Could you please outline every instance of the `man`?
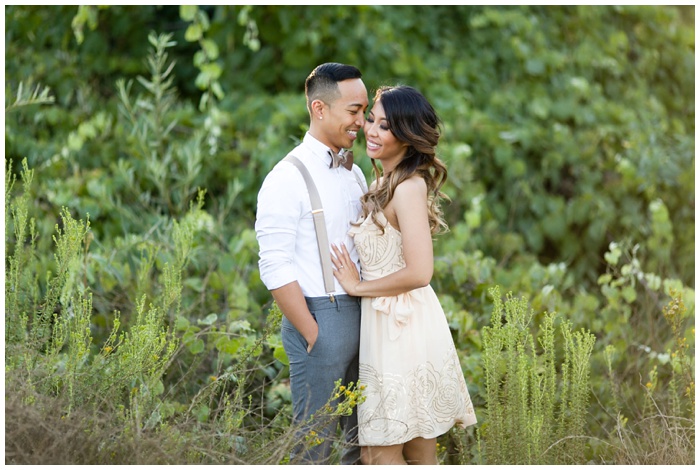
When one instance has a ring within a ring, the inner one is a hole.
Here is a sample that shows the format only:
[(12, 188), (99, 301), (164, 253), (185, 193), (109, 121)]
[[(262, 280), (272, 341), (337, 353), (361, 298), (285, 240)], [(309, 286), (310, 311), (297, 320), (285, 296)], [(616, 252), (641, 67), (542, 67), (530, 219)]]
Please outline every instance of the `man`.
[[(286, 160), (277, 164), (267, 176), (258, 195), (257, 217), (255, 227), (260, 250), (259, 267), (262, 281), (270, 291), (283, 314), (282, 341), (290, 362), (290, 376), (295, 425), (303, 423), (328, 402), (337, 380), (342, 379), (344, 384), (357, 382), (360, 320), (360, 299), (348, 296), (335, 278), (331, 284), (336, 292), (328, 293), (325, 285), (319, 249), (327, 249), (330, 255), (331, 247), (319, 247), (312, 212), (309, 192), (299, 168)], [(347, 234), (351, 224), (360, 216), (360, 198), (366, 189), (360, 186), (356, 175), (362, 171), (350, 159), (339, 166), (333, 155), (351, 147), (364, 123), (364, 114), (368, 106), (368, 95), (359, 70), (352, 66), (335, 63), (318, 65), (305, 80), (305, 92), (311, 124), (301, 144), (289, 152), (305, 166), (316, 185), (322, 205), (329, 243), (346, 244), (359, 270), (359, 259), (352, 240)], [(292, 459), (299, 459), (304, 463), (327, 463), (338, 421), (316, 423), (313, 429), (324, 442), (302, 451), (307, 427), (300, 432), (300, 448), (292, 451)], [(339, 420), (349, 446), (343, 457), (342, 464), (359, 463), (359, 448), (357, 444), (357, 416), (354, 411), (352, 416)]]

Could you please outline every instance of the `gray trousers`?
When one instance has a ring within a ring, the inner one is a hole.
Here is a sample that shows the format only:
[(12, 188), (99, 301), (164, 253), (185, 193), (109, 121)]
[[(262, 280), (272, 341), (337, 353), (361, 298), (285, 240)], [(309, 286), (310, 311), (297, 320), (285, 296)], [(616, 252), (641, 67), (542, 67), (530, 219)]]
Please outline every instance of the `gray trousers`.
[[(311, 352), (306, 351), (308, 343), (284, 316), (282, 322), (282, 340), (285, 351), (289, 359), (290, 379), (293, 407), (293, 421), (295, 425), (304, 424), (298, 435), (299, 441), (290, 457), (290, 463), (315, 464), (327, 464), (339, 423), (345, 435), (346, 446), (341, 459), (341, 464), (359, 464), (360, 452), (357, 442), (357, 413), (355, 408), (351, 416), (332, 419), (317, 419), (309, 424), (305, 422), (329, 401), (338, 378), (346, 385), (350, 382), (357, 383), (359, 372), (360, 298), (340, 294), (332, 303), (329, 297), (306, 298), (307, 305), (319, 328), (318, 338)], [(323, 440), (321, 444), (310, 446), (306, 438), (312, 430)], [(336, 401), (331, 401), (332, 407)]]

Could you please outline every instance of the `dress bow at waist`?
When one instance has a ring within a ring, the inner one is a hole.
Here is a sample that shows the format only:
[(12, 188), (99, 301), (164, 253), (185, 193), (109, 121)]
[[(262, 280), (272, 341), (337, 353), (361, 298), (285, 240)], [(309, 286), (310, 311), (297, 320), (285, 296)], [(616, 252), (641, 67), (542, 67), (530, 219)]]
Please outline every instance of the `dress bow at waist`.
[(400, 294), (395, 296), (379, 297), (373, 299), (371, 304), (373, 308), (382, 313), (389, 316), (388, 323), (388, 329), (389, 339), (393, 341), (399, 337), (402, 331), (403, 327), (407, 325), (411, 315), (415, 309), (414, 303), (422, 303), (420, 296), (415, 294), (421, 289), (416, 289), (409, 292)]

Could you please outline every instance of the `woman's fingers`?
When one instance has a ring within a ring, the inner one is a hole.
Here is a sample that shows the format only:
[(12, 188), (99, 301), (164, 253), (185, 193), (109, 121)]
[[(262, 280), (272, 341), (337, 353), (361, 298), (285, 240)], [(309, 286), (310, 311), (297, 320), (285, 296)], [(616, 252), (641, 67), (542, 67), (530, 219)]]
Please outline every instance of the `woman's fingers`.
[(332, 248), (333, 252), (332, 251), (331, 256), (332, 262), (335, 268), (338, 269), (342, 268), (344, 265), (343, 257), (343, 253), (340, 251), (336, 245), (332, 244)]
[(333, 244), (332, 245), (332, 249), (334, 253), (331, 253), (331, 257), (334, 265), (336, 269), (340, 269), (353, 263), (351, 259), (348, 250), (343, 243), (340, 248)]

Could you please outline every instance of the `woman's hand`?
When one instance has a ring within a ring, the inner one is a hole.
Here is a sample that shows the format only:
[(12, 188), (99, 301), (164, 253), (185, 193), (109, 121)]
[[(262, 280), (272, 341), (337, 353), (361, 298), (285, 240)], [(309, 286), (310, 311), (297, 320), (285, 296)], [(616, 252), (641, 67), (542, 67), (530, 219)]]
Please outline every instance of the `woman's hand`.
[(332, 251), (331, 256), (334, 267), (334, 271), (333, 273), (348, 295), (357, 296), (357, 287), (361, 281), (360, 276), (355, 264), (350, 257), (349, 253), (343, 244), (340, 249), (336, 245), (332, 244)]

